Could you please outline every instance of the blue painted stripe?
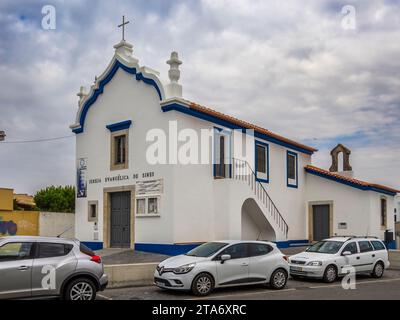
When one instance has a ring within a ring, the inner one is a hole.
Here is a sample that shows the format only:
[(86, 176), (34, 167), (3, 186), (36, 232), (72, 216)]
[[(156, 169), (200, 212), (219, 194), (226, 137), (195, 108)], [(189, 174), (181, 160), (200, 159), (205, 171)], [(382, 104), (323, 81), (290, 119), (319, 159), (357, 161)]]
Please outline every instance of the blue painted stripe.
[(194, 248), (198, 246), (203, 243), (181, 244), (165, 244), (143, 243), (135, 243), (135, 250), (140, 251), (170, 255), (175, 256), (173, 255), (178, 255), (186, 253)]
[(82, 108), (82, 110), (79, 121), (80, 127), (72, 130), (76, 134), (82, 133), (84, 129), (84, 124), (87, 113), (89, 109), (96, 101), (99, 95), (100, 95), (104, 92), (104, 88), (112, 79), (118, 70), (120, 68), (130, 74), (135, 75), (135, 79), (138, 81), (142, 81), (147, 84), (153, 86), (156, 90), (160, 100), (162, 100), (162, 96), (161, 91), (157, 84), (153, 79), (147, 78), (140, 72), (138, 74), (136, 68), (132, 67), (132, 68), (126, 66), (117, 60), (116, 60), (114, 64), (105, 78), (101, 80), (99, 84), (99, 88), (95, 89), (93, 93), (89, 99), (85, 103)]
[[(179, 244), (166, 244), (144, 243), (135, 243), (135, 250), (140, 251), (169, 255), (173, 256), (183, 254), (184, 254), (203, 243)], [(280, 249), (284, 248), (288, 248), (298, 246), (305, 246), (309, 245), (309, 241), (306, 239), (302, 239), (298, 240), (274, 241)]]
[(396, 250), (397, 248), (397, 246), (396, 241), (392, 240), (394, 241), (391, 241), (388, 243), (387, 244), (388, 249), (392, 250)]
[(128, 120), (124, 121), (112, 124), (106, 125), (106, 128), (112, 132), (118, 131), (121, 130), (128, 129), (131, 125), (132, 121), (131, 120)]
[(300, 246), (308, 246), (309, 244), (309, 240), (305, 239), (301, 240), (295, 240), (279, 241), (275, 241), (275, 244), (276, 242), (278, 248), (282, 249), (291, 247)]
[(341, 179), (336, 177), (324, 174), (320, 172), (317, 172), (309, 168), (305, 168), (306, 172), (326, 179), (346, 185), (360, 190), (369, 191), (374, 191), (380, 193), (386, 194), (387, 195), (394, 196), (398, 193), (387, 191), (389, 190), (381, 189), (376, 187), (359, 185), (350, 181), (344, 180)]
[[(225, 120), (221, 119), (217, 117), (206, 114), (196, 110), (191, 109), (185, 106), (181, 105), (177, 103), (173, 103), (166, 105), (162, 106), (163, 113), (174, 110), (199, 118), (203, 120), (211, 122), (218, 125), (224, 126), (231, 129), (240, 129), (244, 132), (246, 128)], [(314, 152), (300, 147), (278, 139), (255, 131), (254, 136), (261, 139), (272, 142), (279, 145), (310, 155)]]
[(103, 242), (94, 242), (82, 241), (80, 242), (89, 248), (93, 250), (99, 250), (103, 249)]

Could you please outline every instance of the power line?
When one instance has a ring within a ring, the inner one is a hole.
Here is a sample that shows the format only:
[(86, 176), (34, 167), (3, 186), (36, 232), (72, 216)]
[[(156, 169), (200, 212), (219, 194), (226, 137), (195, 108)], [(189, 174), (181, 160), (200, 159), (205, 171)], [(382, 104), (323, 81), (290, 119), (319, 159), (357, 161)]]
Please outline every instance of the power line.
[(32, 143), (36, 143), (52, 141), (64, 139), (71, 138), (75, 136), (76, 135), (67, 135), (69, 136), (64, 136), (51, 138), (47, 138), (31, 140), (24, 140), (10, 141), (6, 141), (0, 142), (0, 144), (13, 144)]

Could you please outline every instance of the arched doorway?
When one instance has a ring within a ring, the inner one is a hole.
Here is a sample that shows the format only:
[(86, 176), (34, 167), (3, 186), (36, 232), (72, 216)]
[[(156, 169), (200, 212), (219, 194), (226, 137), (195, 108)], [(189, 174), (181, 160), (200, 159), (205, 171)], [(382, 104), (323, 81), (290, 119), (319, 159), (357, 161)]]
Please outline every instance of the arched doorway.
[(256, 202), (253, 198), (249, 198), (244, 201), (241, 210), (241, 236), (242, 240), (263, 240), (276, 241), (276, 235), (274, 230), (262, 211)]

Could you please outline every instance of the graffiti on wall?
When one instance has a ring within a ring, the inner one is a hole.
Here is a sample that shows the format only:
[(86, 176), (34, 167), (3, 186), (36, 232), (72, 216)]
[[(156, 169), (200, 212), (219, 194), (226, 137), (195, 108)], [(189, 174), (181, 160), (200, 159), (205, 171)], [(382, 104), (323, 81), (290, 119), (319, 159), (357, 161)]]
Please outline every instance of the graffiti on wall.
[(10, 235), (12, 236), (17, 234), (17, 229), (18, 229), (17, 225), (14, 221), (10, 220), (6, 221), (2, 220), (2, 217), (0, 217), (0, 235), (4, 236), (5, 235)]

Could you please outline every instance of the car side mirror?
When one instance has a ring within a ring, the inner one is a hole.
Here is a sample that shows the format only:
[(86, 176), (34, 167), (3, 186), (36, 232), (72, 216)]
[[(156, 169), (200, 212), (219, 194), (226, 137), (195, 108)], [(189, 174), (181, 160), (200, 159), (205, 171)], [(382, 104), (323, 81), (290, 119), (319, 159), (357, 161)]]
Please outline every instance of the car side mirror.
[(342, 254), (342, 256), (348, 256), (352, 254), (350, 251), (344, 251)]
[(222, 255), (220, 259), (221, 259), (221, 264), (222, 264), (226, 261), (231, 259), (231, 255), (227, 254), (223, 254), (225, 255)]

